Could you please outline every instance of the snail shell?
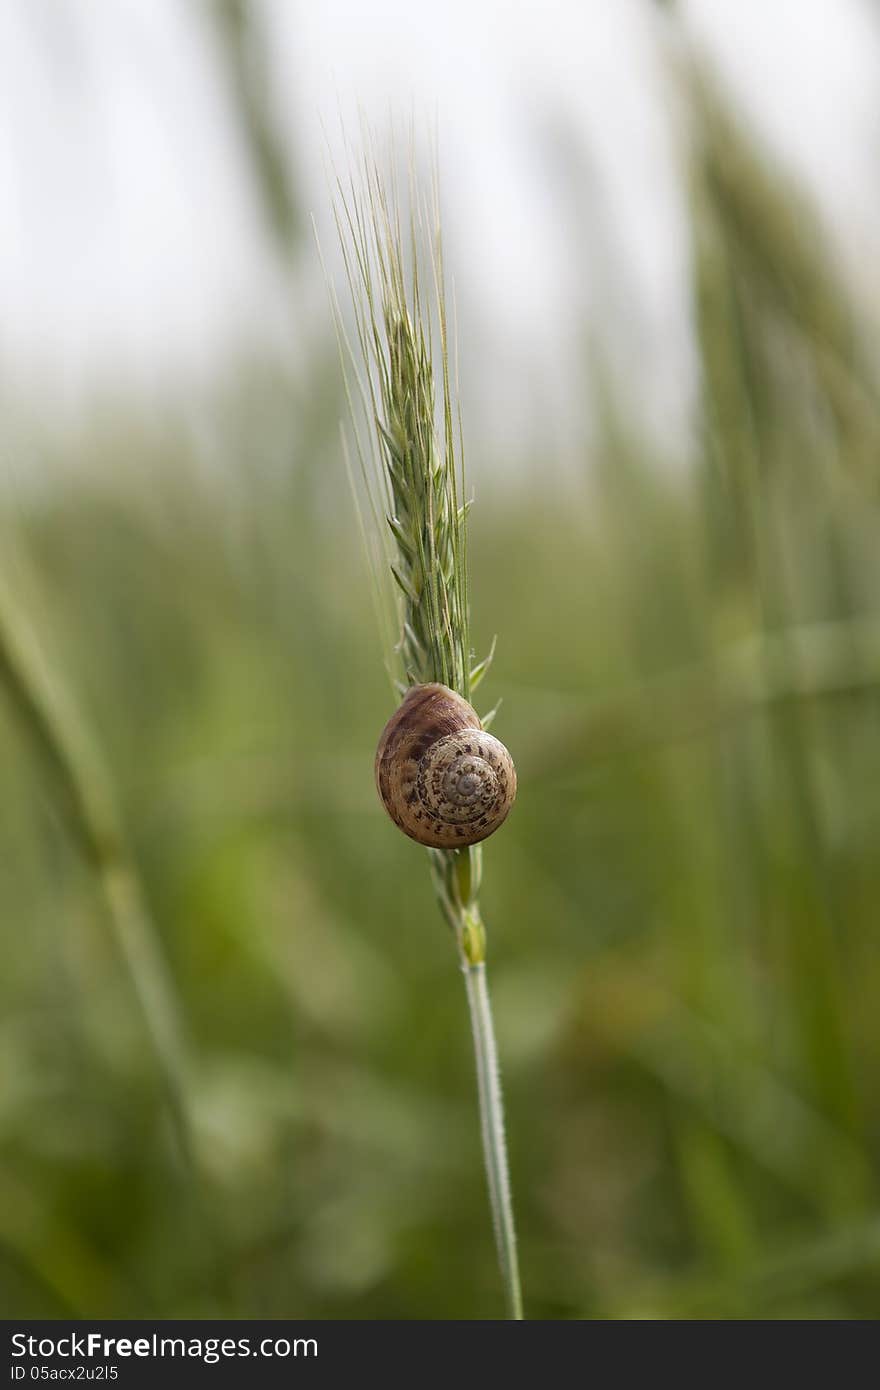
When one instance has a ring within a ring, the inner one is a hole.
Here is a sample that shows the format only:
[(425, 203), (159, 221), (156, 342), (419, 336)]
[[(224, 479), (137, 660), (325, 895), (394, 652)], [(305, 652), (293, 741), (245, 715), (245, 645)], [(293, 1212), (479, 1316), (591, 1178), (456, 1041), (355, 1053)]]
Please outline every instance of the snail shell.
[(426, 846), (449, 849), (477, 843), (492, 834), (506, 818), (516, 795), (516, 771), (511, 757), (504, 744), (482, 729), (479, 717), (467, 701), (445, 685), (434, 683), (411, 687), (380, 737), (375, 763), (377, 789), (388, 814), (405, 834)]

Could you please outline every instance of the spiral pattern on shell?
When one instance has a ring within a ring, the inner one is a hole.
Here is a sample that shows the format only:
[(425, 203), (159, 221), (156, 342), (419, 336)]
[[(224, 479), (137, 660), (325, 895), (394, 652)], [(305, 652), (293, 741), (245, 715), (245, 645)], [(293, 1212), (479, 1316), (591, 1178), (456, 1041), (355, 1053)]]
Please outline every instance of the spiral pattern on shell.
[(467, 701), (445, 685), (434, 683), (412, 687), (380, 736), (375, 763), (377, 789), (388, 814), (404, 833), (425, 846), (450, 849), (477, 843), (492, 834), (506, 818), (516, 794), (516, 772), (511, 756), (503, 744), (481, 728), (479, 717)]

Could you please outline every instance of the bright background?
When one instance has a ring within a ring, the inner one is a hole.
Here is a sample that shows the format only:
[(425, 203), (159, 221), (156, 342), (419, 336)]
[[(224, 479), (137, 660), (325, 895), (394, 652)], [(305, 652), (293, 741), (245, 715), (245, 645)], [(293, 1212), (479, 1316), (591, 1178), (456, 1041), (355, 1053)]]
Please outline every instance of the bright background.
[[(449, 268), (455, 287), (472, 511), (474, 645), (500, 638), (485, 705), (504, 699), (497, 729), (517, 757), (521, 796), (509, 824), (487, 847), (484, 891), (527, 1307), (531, 1316), (875, 1317), (880, 1311), (880, 956), (880, 563), (877, 278), (880, 12), (866, 0), (511, 5), (358, 3), (12, 0), (0, 10), (0, 939), (0, 1304), (6, 1316), (495, 1317), (501, 1308), (480, 1161), (464, 995), (421, 854), (390, 828), (375, 800), (370, 762), (389, 696), (339, 443), (345, 402), (311, 217), (332, 273), (338, 273), (327, 178), (366, 121), (439, 142)], [(176, 1074), (193, 1150), (184, 1161), (158, 1056), (181, 1032), (187, 1063)], [(86, 837), (59, 734), (107, 836)], [(159, 969), (164, 1001), (148, 1026), (139, 1002)]]

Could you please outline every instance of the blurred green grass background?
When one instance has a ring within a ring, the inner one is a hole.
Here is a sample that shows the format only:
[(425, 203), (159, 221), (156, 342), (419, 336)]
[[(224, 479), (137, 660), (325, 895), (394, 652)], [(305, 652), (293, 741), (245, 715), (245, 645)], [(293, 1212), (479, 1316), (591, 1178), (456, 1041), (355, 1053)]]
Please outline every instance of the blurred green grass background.
[[(497, 729), (517, 758), (521, 794), (509, 824), (486, 847), (485, 907), (528, 1316), (875, 1317), (880, 1311), (880, 952), (880, 575), (876, 337), (843, 290), (811, 213), (702, 84), (690, 85), (694, 315), (701, 374), (700, 422), (690, 461), (659, 459), (584, 348), (583, 381), (597, 408), (581, 476), (562, 492), (534, 470), (511, 487), (500, 460), (470, 459), (478, 493), (470, 544), (475, 650), (500, 637), (485, 706), (504, 696)], [(0, 497), (1, 575), (13, 622), (36, 634), (55, 694), (63, 690), (104, 765), (189, 1039), (196, 1182), (181, 1163), (156, 1058), (92, 867), (79, 845), (57, 770), (15, 700), (0, 699), (0, 1076), (0, 1306), (6, 1316), (498, 1317), (501, 1304), (484, 1189), (464, 993), (420, 852), (391, 829), (374, 796), (371, 761), (389, 694), (337, 438), (343, 407), (333, 346), (321, 344), (300, 377), (257, 364), (216, 394), (211, 462), (184, 412), (158, 419), (120, 405), (50, 443), (52, 486)]]

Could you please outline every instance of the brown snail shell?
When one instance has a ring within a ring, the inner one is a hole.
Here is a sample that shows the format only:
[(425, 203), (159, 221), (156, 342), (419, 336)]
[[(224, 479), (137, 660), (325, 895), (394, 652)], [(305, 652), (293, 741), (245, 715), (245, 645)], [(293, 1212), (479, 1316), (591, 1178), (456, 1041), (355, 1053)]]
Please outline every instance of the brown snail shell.
[(380, 736), (375, 762), (377, 789), (388, 814), (405, 834), (426, 846), (449, 849), (474, 844), (490, 836), (504, 821), (516, 796), (516, 771), (510, 754), (501, 742), (483, 730), (477, 712), (462, 697), (441, 683), (412, 686)]

